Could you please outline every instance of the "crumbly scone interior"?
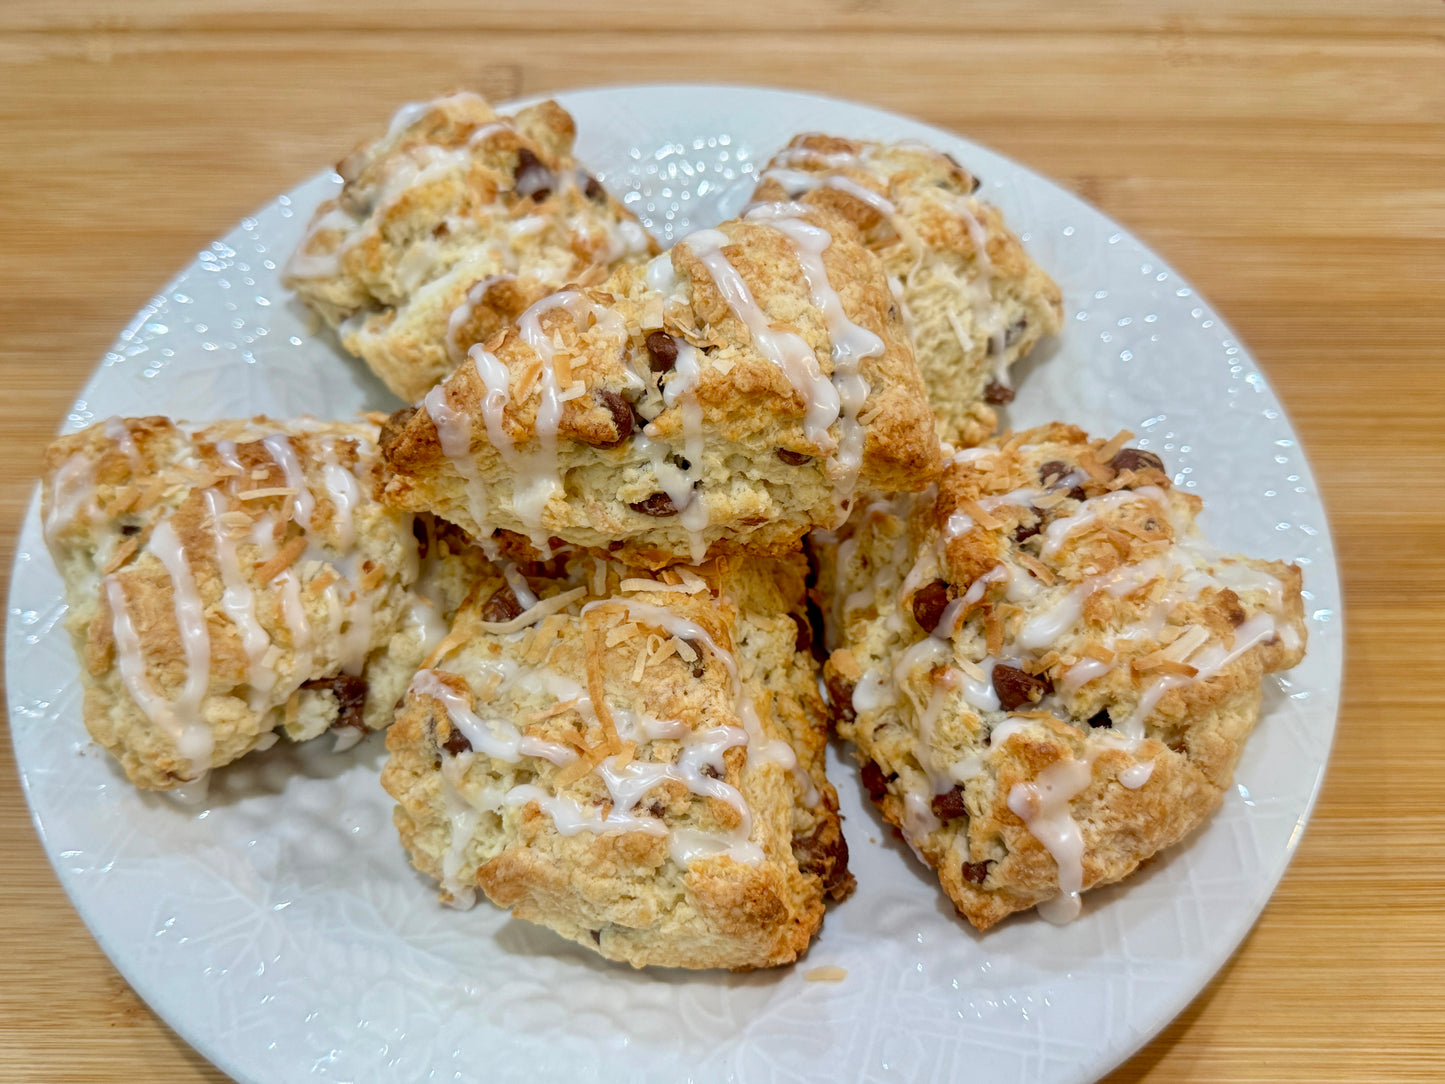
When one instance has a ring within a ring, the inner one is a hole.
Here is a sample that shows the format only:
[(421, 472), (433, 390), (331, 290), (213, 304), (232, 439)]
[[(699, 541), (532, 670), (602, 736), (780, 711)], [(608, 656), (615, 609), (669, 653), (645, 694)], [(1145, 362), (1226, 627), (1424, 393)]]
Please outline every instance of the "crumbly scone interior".
[(692, 235), (644, 267), (621, 268), (599, 288), (562, 290), (533, 305), (502, 336), (470, 350), (469, 361), (427, 397), (384, 444), (389, 477), (384, 498), (403, 508), (432, 510), (484, 539), (497, 527), (529, 536), (541, 553), (549, 537), (615, 554), (634, 564), (658, 567), (726, 552), (786, 553), (810, 526), (841, 523), (859, 490), (920, 490), (942, 462), (931, 415), (897, 307), (875, 256), (859, 245), (851, 225), (827, 212), (791, 204), (757, 209), (753, 214)]
[(861, 230), (865, 244), (881, 258), (906, 317), (915, 352), (944, 440), (959, 446), (975, 445), (993, 433), (997, 420), (991, 405), (1009, 403), (1014, 395), (1007, 370), (1045, 337), (1059, 332), (1063, 316), (1059, 288), (1027, 254), (997, 208), (975, 196), (979, 182), (948, 155), (913, 141), (888, 144), (814, 134), (798, 136), (766, 166), (753, 198), (762, 201), (789, 199), (827, 208), (852, 220)]
[(984, 929), (1009, 913), (1048, 901), (1054, 919), (1076, 914), (1080, 891), (1125, 877), (1139, 862), (1181, 838), (1217, 805), (1257, 716), (1263, 674), (1294, 666), (1306, 643), (1297, 567), (1219, 553), (1196, 533), (1199, 498), (1173, 488), (1156, 455), (1126, 445), (1127, 432), (1104, 442), (1060, 423), (957, 454), (934, 493), (875, 503), (859, 512), (836, 543), (818, 546), (833, 649), (825, 670), (839, 732), (857, 746), (869, 792), (971, 922)]
[(572, 554), (544, 564), (505, 564), (478, 584), (450, 634), (418, 674), (390, 732), (383, 784), (397, 800), (396, 823), (417, 867), (441, 881), (444, 900), (468, 907), (478, 886), (496, 903), (612, 959), (664, 966), (750, 968), (790, 962), (803, 951), (822, 920), (825, 897), (842, 898), (852, 888), (834, 793), (823, 774), (826, 722), (803, 615), (805, 564), (801, 558), (668, 569), (655, 577), (613, 561)]
[(411, 517), (387, 509), (370, 496), (377, 481), (377, 423), (240, 421), (194, 426), (155, 417), (110, 420), (56, 441), (48, 450), (42, 504), (46, 539), (66, 584), (69, 628), (82, 660), (86, 726), (140, 787), (163, 789), (179, 785), (275, 741), (277, 731), (301, 741), (336, 726), (341, 746), (384, 724), (431, 641), (443, 633), (481, 559), (451, 531), (420, 561)]
[(570, 282), (598, 281), (618, 265), (645, 260), (659, 249), (637, 220), (573, 159), (574, 121), (556, 102), (543, 102), (509, 117), (498, 115), (478, 94), (463, 92), (401, 108), (384, 136), (360, 148), (338, 165), (343, 190), (317, 210), (305, 238), (286, 266), (283, 280), (335, 329), (344, 348), (363, 359), (401, 398), (413, 403), (464, 359), (468, 348), (509, 324), (528, 304)]

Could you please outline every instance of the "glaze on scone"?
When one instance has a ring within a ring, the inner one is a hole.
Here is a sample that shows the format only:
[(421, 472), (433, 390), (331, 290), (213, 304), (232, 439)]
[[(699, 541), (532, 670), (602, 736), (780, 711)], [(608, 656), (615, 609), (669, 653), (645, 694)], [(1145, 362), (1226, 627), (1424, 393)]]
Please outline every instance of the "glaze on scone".
[(959, 912), (980, 929), (1038, 903), (1048, 918), (1065, 919), (1077, 912), (1079, 891), (1126, 877), (1147, 857), (1181, 839), (1218, 805), (1260, 709), (1262, 675), (1298, 664), (1306, 644), (1298, 567), (1222, 554), (1207, 544), (1193, 527), (1202, 502), (1172, 487), (1157, 456), (1114, 440), (1090, 440), (1077, 427), (1055, 424), (956, 455), (934, 493), (861, 508), (837, 546), (821, 546), (821, 586), (833, 610), (826, 678), (839, 733), (857, 745), (865, 785), (887, 819), (937, 875)]
[(378, 462), (376, 423), (240, 421), (189, 426), (153, 417), (109, 420), (55, 441), (47, 450), (42, 509), (47, 543), (65, 582), (69, 608), (67, 623), (81, 660), (85, 723), (93, 738), (117, 758), (134, 784), (149, 789), (169, 789), (276, 741), (276, 731), (301, 741), (338, 727), (340, 747), (389, 722), (394, 705), (432, 643), (439, 639), (483, 560), (449, 530), (421, 532), (430, 544), (423, 561), (411, 517), (385, 508), (372, 497)]
[(991, 405), (1013, 400), (1007, 369), (1044, 338), (1060, 331), (1062, 312), (1058, 286), (1029, 257), (996, 208), (974, 196), (979, 182), (947, 155), (915, 142), (884, 144), (812, 134), (798, 136), (767, 165), (753, 198), (762, 202), (789, 199), (828, 208), (856, 223), (867, 245), (881, 257), (908, 320), (916, 357), (938, 418), (940, 438), (959, 446), (975, 445), (993, 432), (997, 421)]
[(860, 245), (850, 224), (824, 211), (781, 204), (691, 235), (644, 267), (623, 267), (599, 288), (563, 290), (536, 303), (502, 336), (471, 349), (469, 361), (429, 394), (384, 448), (389, 477), (383, 498), (404, 509), (432, 511), (483, 539), (499, 528), (527, 535), (542, 554), (551, 538), (612, 553), (629, 563), (657, 567), (734, 551), (776, 556), (793, 548), (806, 529), (841, 523), (857, 490), (919, 491), (942, 464), (933, 419), (898, 310), (877, 257)]
[(825, 898), (842, 899), (852, 888), (834, 791), (823, 776), (826, 724), (804, 613), (805, 564), (801, 556), (670, 569), (655, 577), (609, 560), (574, 555), (542, 564), (506, 567), (477, 586), (450, 634), (413, 682), (390, 732), (383, 784), (399, 804), (394, 819), (416, 866), (442, 883), (442, 900), (469, 907), (479, 887), (493, 902), (607, 957), (637, 966), (750, 969), (792, 962), (804, 951), (823, 920)]
[(512, 117), (498, 116), (480, 95), (465, 92), (401, 108), (384, 136), (358, 149), (337, 166), (345, 185), (338, 197), (320, 206), (299, 249), (286, 266), (282, 280), (336, 329), (344, 349), (360, 358), (400, 397), (414, 403), (465, 358), (468, 347), (491, 337), (537, 299), (571, 282), (597, 282), (620, 263), (645, 260), (659, 250), (642, 225), (572, 158), (574, 120), (552, 100), (522, 110)]

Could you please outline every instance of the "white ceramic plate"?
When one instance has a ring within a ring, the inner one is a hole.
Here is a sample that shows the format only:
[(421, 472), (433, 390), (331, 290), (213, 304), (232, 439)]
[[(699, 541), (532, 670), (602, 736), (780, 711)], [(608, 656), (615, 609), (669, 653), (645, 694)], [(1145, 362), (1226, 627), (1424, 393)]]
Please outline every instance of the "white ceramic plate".
[[(800, 94), (741, 88), (647, 87), (559, 95), (578, 120), (579, 152), (664, 241), (733, 214), (745, 201), (758, 167), (797, 130), (930, 142), (965, 162), (1065, 292), (1068, 323), (1058, 343), (1027, 364), (1009, 421), (1016, 427), (1062, 417), (1106, 435), (1127, 426), (1165, 459), (1178, 484), (1208, 497), (1204, 527), (1223, 546), (1304, 565), (1311, 649), (1303, 665), (1267, 689), (1266, 710), (1223, 807), (1199, 833), (1122, 885), (1088, 894), (1082, 919), (1059, 929), (1029, 914), (981, 936), (956, 919), (933, 879), (883, 827), (848, 768), (833, 759), (859, 891), (829, 913), (821, 936), (800, 966), (746, 975), (631, 972), (482, 904), (467, 914), (445, 909), (403, 856), (377, 776), (385, 750), (376, 737), (340, 757), (316, 746), (275, 749), (218, 773), (203, 812), (135, 791), (83, 732), (74, 655), (59, 623), (65, 606), (32, 508), (20, 540), (8, 614), (7, 651), (13, 743), (37, 826), (69, 895), (108, 955), (150, 1006), (208, 1057), (242, 1082), (545, 1079), (656, 1081), (876, 1080), (1090, 1081), (1124, 1059), (1194, 997), (1239, 942), (1276, 885), (1304, 826), (1328, 755), (1337, 707), (1342, 639), (1337, 574), (1323, 507), (1289, 422), (1250, 356), (1190, 286), (1128, 233), (1052, 183), (964, 139), (876, 109)], [(139, 314), (105, 357), (66, 422), (71, 430), (112, 414), (220, 418), (262, 413), (340, 417), (396, 405), (378, 383), (340, 353), (278, 284), (277, 267), (299, 238), (310, 211), (339, 181), (326, 173), (277, 200), (206, 251)], [(847, 969), (841, 983), (805, 982), (805, 972), (825, 964)]]

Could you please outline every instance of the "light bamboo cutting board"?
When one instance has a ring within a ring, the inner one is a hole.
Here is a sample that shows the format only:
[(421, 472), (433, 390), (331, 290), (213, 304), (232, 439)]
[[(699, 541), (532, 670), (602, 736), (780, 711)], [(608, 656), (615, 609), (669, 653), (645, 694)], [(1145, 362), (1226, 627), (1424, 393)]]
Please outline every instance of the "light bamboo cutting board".
[[(207, 241), (346, 150), (404, 101), (467, 85), (496, 99), (585, 85), (672, 81), (748, 82), (816, 90), (909, 113), (994, 147), (1074, 189), (1153, 245), (1223, 312), (1260, 361), (1299, 429), (1329, 505), (1345, 582), (1348, 643), (1343, 712), (1326, 788), (1291, 870), (1245, 946), (1182, 1016), (1110, 1081), (1445, 1080), (1445, 731), (1438, 702), (1445, 685), (1445, 503), (1436, 494), (1445, 473), (1445, 5), (1438, 0), (1214, 0), (1044, 0), (1029, 4), (896, 0), (695, 2), (552, 0), (499, 4), (435, 0), (422, 12), (384, 0), (133, 0), (10, 0), (0, 7), (0, 440), (0, 562), (6, 570), (43, 448), (94, 363), (138, 307)], [(0, 1080), (115, 1082), (224, 1080), (139, 1002), (101, 954), (63, 895), (35, 839), (5, 741), (0, 762)]]

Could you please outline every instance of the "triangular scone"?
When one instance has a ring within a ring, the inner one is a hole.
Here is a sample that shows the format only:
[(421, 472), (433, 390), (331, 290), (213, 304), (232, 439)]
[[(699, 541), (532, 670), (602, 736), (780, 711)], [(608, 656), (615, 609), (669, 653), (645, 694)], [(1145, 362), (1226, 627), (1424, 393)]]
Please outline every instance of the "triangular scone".
[(1260, 709), (1262, 675), (1298, 664), (1306, 644), (1298, 567), (1221, 554), (1194, 530), (1201, 500), (1171, 487), (1158, 456), (1114, 440), (1090, 440), (1074, 426), (1053, 425), (958, 455), (941, 479), (936, 496), (878, 503), (860, 511), (842, 543), (822, 549), (822, 578), (837, 640), (825, 670), (839, 732), (857, 745), (865, 784), (886, 817), (937, 875), (959, 911), (979, 929), (1035, 904), (1056, 920), (1077, 912), (1079, 891), (1126, 877), (1147, 857), (1181, 839), (1218, 805)]
[(501, 337), (471, 350), (469, 360), (425, 399), (384, 448), (388, 478), (384, 499), (406, 509), (432, 511), (482, 538), (501, 528), (527, 535), (543, 553), (550, 537), (615, 554), (627, 562), (654, 568), (727, 552), (784, 553), (811, 527), (841, 523), (856, 490), (916, 491), (928, 485), (942, 464), (932, 416), (899, 313), (877, 258), (858, 244), (850, 224), (826, 213), (786, 204), (692, 234), (644, 268), (621, 268), (601, 288), (564, 290), (535, 304)]
[(765, 169), (753, 198), (762, 201), (789, 199), (827, 208), (855, 222), (869, 248), (880, 255), (908, 320), (917, 360), (938, 418), (940, 438), (961, 446), (976, 444), (990, 435), (997, 421), (989, 404), (1008, 403), (1013, 397), (1007, 369), (1045, 337), (1059, 332), (1063, 315), (1059, 287), (1029, 257), (997, 208), (975, 197), (979, 182), (947, 155), (914, 141), (886, 144), (811, 134), (796, 137)]
[(823, 919), (825, 898), (842, 899), (852, 888), (834, 791), (824, 777), (826, 725), (804, 609), (805, 561), (792, 557), (670, 569), (655, 578), (612, 561), (577, 556), (520, 568), (511, 564), (478, 586), (446, 640), (414, 680), (390, 732), (383, 785), (399, 802), (394, 818), (415, 866), (441, 881), (443, 900), (469, 907), (478, 886), (495, 903), (607, 957), (637, 965), (744, 969), (790, 963), (804, 951)]
[(134, 784), (151, 790), (174, 787), (276, 741), (275, 730), (301, 741), (335, 727), (347, 741), (390, 722), (393, 706), (484, 562), (472, 547), (385, 507), (374, 499), (378, 425), (371, 423), (241, 421), (192, 426), (150, 417), (110, 420), (56, 440), (47, 451), (42, 505), (47, 542), (65, 582), (71, 631), (82, 665), (85, 723), (93, 738), (117, 758)]
[(338, 197), (320, 206), (302, 243), (285, 268), (283, 281), (335, 328), (345, 349), (363, 359), (398, 396), (413, 403), (464, 359), (468, 346), (488, 339), (534, 301), (570, 282), (599, 280), (620, 263), (644, 260), (659, 250), (638, 221), (572, 158), (574, 120), (552, 100), (522, 110), (512, 117), (500, 116), (476, 93), (461, 93), (401, 108), (385, 135), (357, 150), (337, 166), (345, 185)]

